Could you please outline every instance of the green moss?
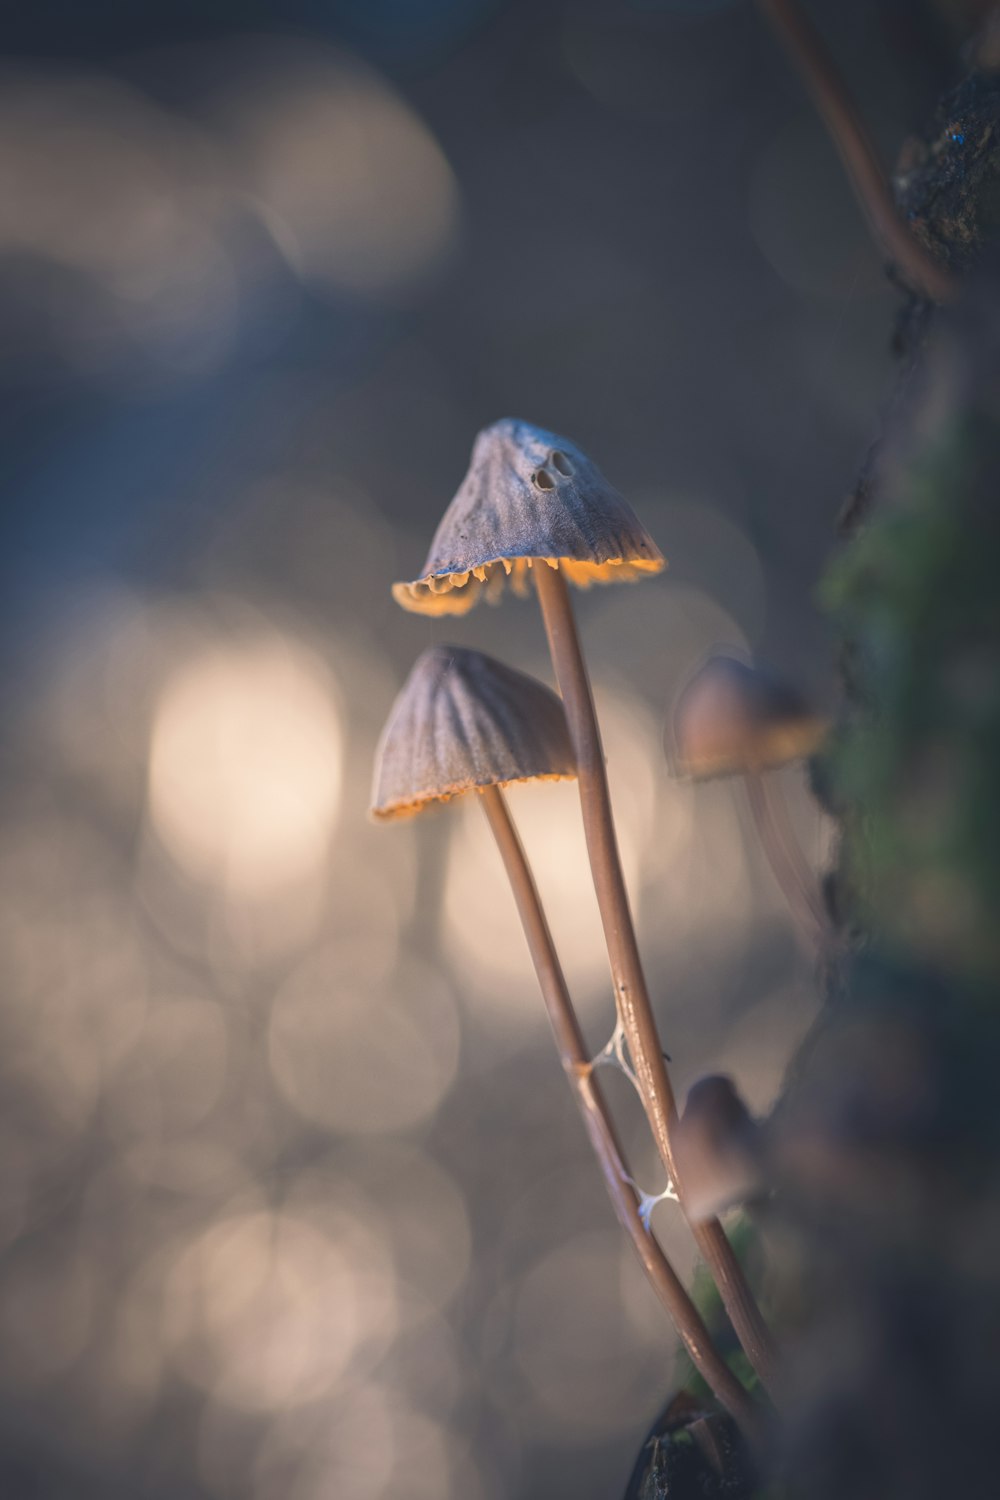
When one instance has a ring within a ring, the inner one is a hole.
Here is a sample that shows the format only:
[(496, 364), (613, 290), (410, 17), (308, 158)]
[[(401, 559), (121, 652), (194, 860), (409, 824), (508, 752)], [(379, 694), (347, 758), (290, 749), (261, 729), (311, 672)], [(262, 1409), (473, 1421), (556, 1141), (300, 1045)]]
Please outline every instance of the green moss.
[(994, 786), (1000, 758), (1000, 509), (990, 483), (1000, 468), (1000, 426), (988, 404), (953, 415), (929, 440), (918, 438), (907, 458), (894, 468), (878, 514), (831, 566), (822, 588), (822, 603), (835, 615), (849, 642), (849, 684), (853, 708), (830, 748), (825, 774), (843, 818), (842, 877), (851, 916), (880, 941), (976, 983), (1000, 976), (1000, 820)]
[[(758, 1376), (732, 1333), (716, 1284), (705, 1266), (700, 1263), (695, 1272), (691, 1295), (716, 1345), (723, 1353), (729, 1366), (747, 1389), (752, 1392), (759, 1388)], [(741, 1213), (733, 1216), (727, 1224), (727, 1234), (765, 1315), (767, 1308), (763, 1285), (764, 1260), (758, 1231), (747, 1216)], [(678, 1356), (678, 1383), (685, 1391), (708, 1402), (712, 1399), (709, 1388), (686, 1354)]]

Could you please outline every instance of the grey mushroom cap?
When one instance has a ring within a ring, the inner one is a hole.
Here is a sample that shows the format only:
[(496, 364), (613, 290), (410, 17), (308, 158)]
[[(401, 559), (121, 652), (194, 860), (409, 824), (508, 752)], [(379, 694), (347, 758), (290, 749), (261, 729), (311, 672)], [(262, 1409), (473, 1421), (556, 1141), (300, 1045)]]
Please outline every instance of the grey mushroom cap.
[(710, 657), (685, 685), (674, 708), (672, 765), (676, 774), (701, 779), (722, 775), (759, 772), (815, 753), (827, 732), (827, 721), (810, 709), (796, 691), (767, 672), (726, 654)]
[(420, 577), (393, 585), (394, 598), (406, 609), (429, 614), (464, 614), (482, 597), (495, 602), (508, 579), (515, 592), (526, 592), (531, 566), (543, 563), (561, 569), (572, 583), (585, 588), (594, 582), (623, 581), (658, 572), (665, 566), (662, 554), (624, 498), (610, 485), (593, 462), (572, 441), (517, 419), (502, 419), (481, 431), (476, 439), (468, 472), (438, 527)]
[(478, 651), (452, 646), (436, 646), (424, 652), (417, 660), (390, 713), (376, 755), (372, 813), (378, 819), (402, 818), (476, 788), (534, 779), (563, 779), (576, 776), (575, 763), (561, 699), (541, 682)]

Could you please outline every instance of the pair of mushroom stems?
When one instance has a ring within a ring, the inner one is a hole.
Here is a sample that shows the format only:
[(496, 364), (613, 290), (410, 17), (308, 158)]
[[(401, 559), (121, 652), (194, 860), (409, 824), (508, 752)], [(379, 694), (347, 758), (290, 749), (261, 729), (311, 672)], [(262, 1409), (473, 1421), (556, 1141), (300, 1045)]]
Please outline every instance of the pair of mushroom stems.
[(761, 1436), (762, 1412), (716, 1349), (703, 1320), (676, 1273), (643, 1220), (640, 1201), (627, 1170), (615, 1127), (588, 1053), (532, 873), (501, 789), (490, 785), (480, 790), (482, 805), (505, 866), (565, 1074), (573, 1092), (619, 1222), (630, 1239), (649, 1280), (671, 1318), (696, 1369), (750, 1439)]
[[(564, 577), (559, 569), (540, 563), (533, 570), (557, 683), (562, 697), (575, 756), (584, 830), (614, 985), (616, 1011), (627, 1044), (640, 1095), (657, 1149), (684, 1210), (684, 1185), (676, 1169), (671, 1137), (677, 1114), (676, 1104), (648, 993), (621, 865), (602, 745), (589, 678)], [(739, 1262), (718, 1219), (696, 1222), (688, 1220), (695, 1242), (713, 1278), (732, 1326), (764, 1389), (774, 1395), (777, 1371), (776, 1349)]]
[(775, 791), (766, 774), (747, 771), (744, 776), (747, 798), (760, 842), (776, 880), (797, 925), (812, 949), (819, 950), (830, 931), (830, 923), (824, 907), (818, 880), (808, 864), (789, 821), (784, 801)]
[(823, 42), (796, 0), (758, 0), (760, 8), (788, 53), (827, 128), (874, 237), (914, 291), (939, 304), (953, 301), (958, 291), (956, 280), (925, 251), (903, 222), (865, 128), (839, 72)]

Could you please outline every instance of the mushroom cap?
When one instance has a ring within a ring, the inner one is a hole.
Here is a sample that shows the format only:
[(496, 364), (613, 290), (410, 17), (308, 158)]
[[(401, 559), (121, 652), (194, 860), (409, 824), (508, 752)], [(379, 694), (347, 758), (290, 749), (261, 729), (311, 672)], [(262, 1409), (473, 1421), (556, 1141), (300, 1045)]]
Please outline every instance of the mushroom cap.
[(684, 1110), (673, 1131), (673, 1147), (686, 1210), (695, 1221), (702, 1221), (758, 1194), (762, 1185), (761, 1145), (760, 1132), (730, 1078), (713, 1074), (698, 1081), (689, 1092)]
[(714, 776), (760, 772), (815, 753), (827, 730), (826, 721), (810, 710), (796, 691), (767, 673), (728, 655), (712, 656), (687, 683), (677, 701), (673, 715), (674, 773), (702, 780)]
[(503, 419), (481, 431), (475, 441), (469, 470), (436, 531), (423, 572), (417, 580), (393, 585), (393, 596), (405, 609), (430, 614), (464, 614), (483, 596), (495, 603), (508, 576), (515, 593), (527, 591), (528, 570), (536, 559), (561, 568), (570, 582), (584, 588), (597, 581), (629, 580), (663, 570), (664, 558), (626, 501), (612, 488), (589, 458), (571, 441), (517, 419)]
[(438, 645), (425, 651), (417, 660), (389, 715), (376, 755), (372, 815), (384, 820), (412, 815), (469, 790), (527, 780), (573, 778), (577, 772), (561, 700), (542, 683), (475, 650)]

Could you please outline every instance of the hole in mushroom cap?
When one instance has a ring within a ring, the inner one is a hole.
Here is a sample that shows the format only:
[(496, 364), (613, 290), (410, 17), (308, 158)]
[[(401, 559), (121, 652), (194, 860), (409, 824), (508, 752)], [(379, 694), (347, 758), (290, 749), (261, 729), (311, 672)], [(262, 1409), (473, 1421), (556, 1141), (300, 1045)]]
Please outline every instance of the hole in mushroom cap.
[(558, 450), (553, 450), (550, 456), (550, 462), (553, 468), (561, 475), (565, 477), (571, 476), (573, 472), (572, 466), (565, 454)]
[(532, 481), (535, 486), (542, 490), (552, 490), (555, 486), (555, 482), (551, 474), (545, 468), (541, 468), (532, 475)]

